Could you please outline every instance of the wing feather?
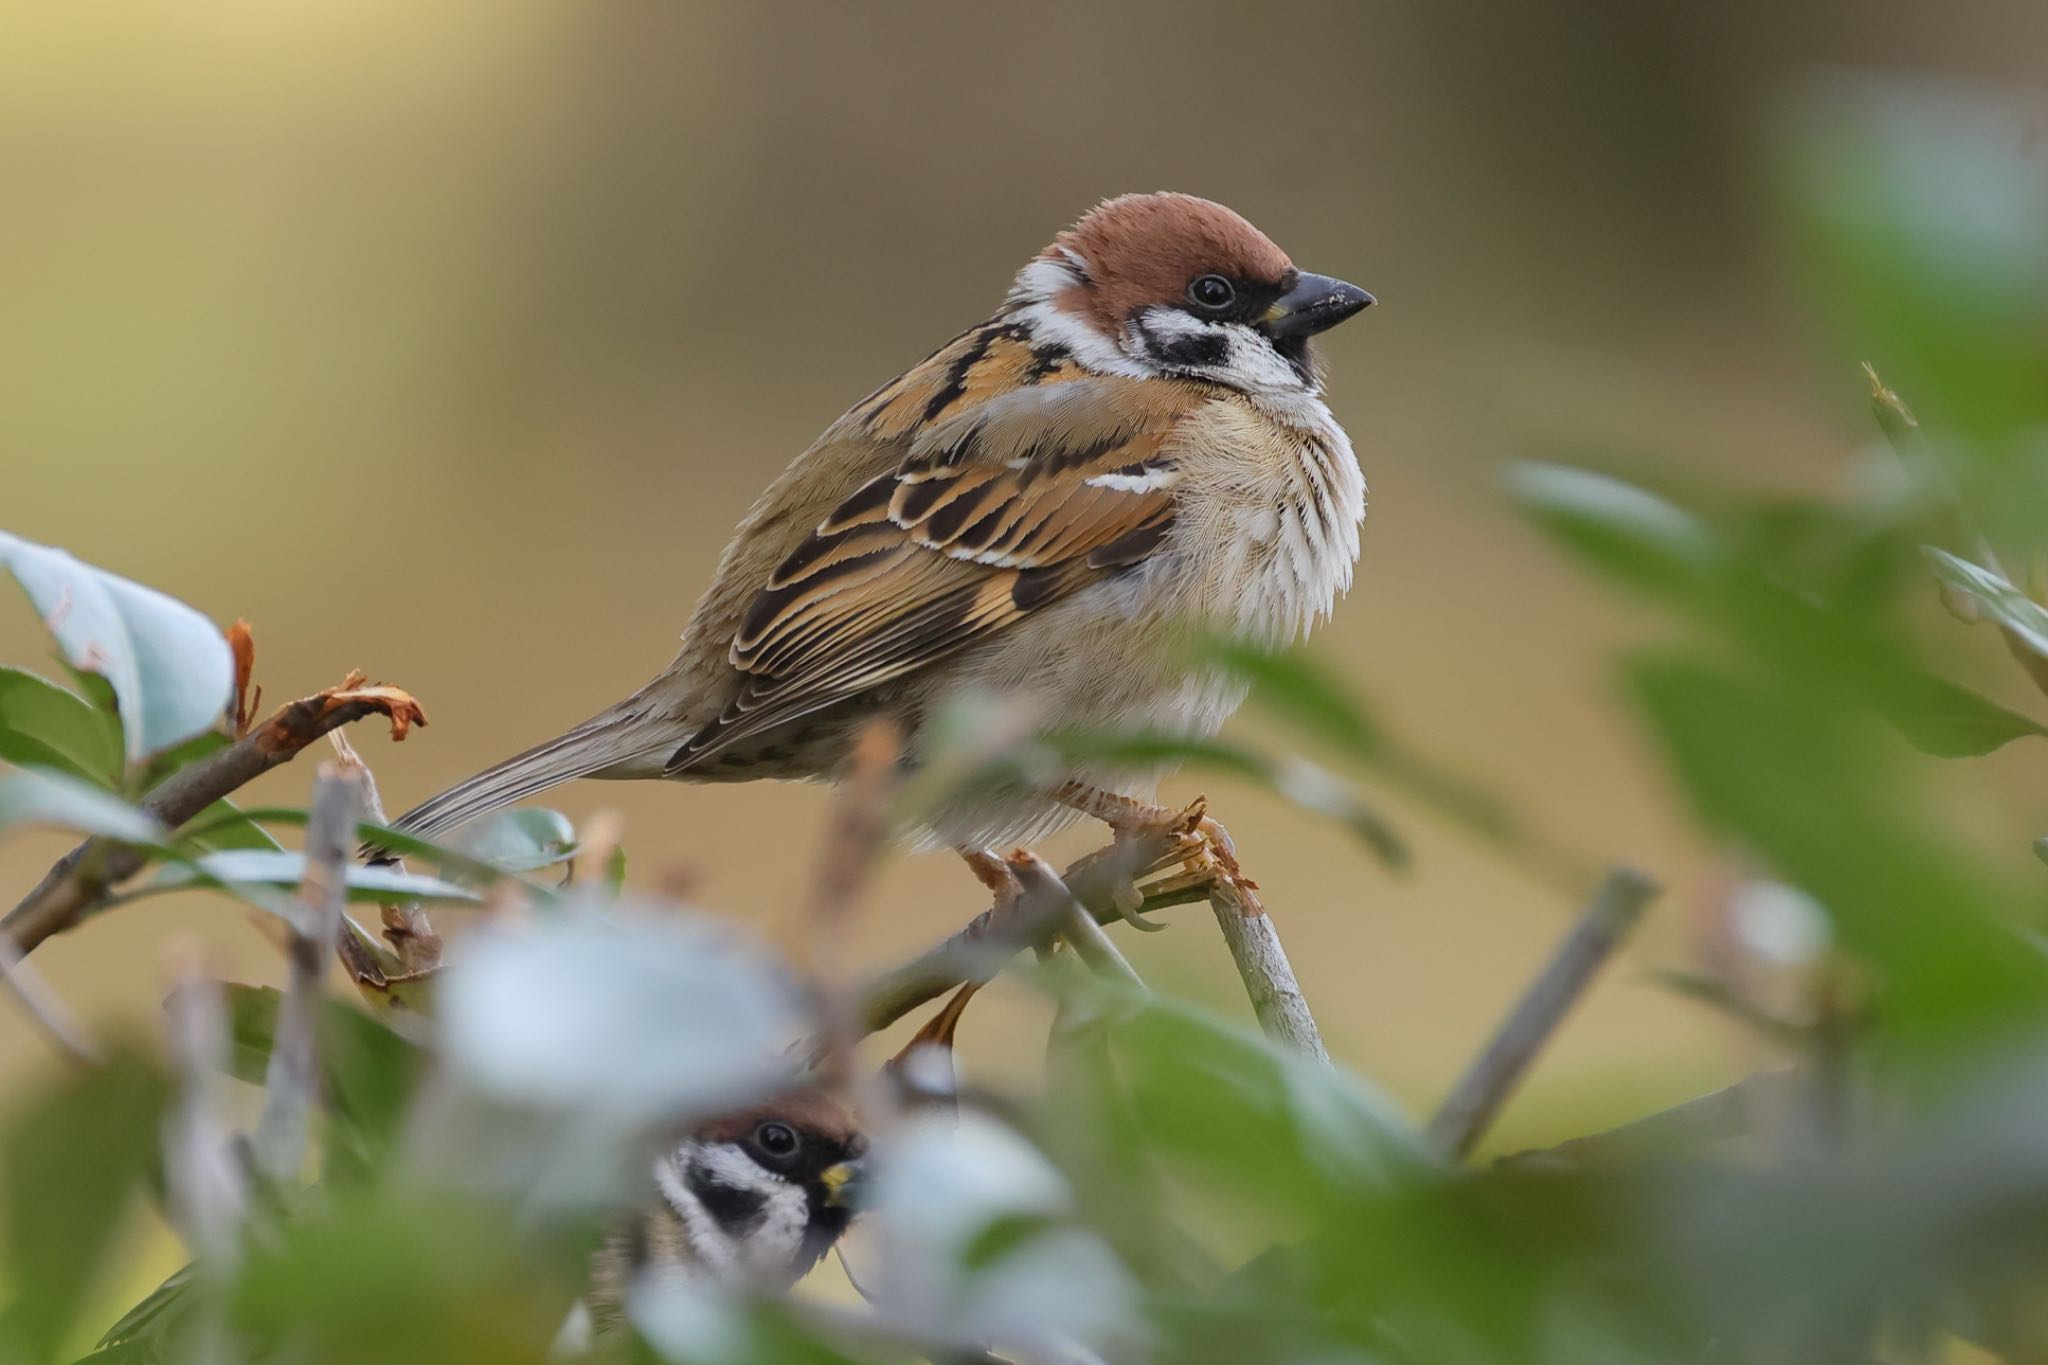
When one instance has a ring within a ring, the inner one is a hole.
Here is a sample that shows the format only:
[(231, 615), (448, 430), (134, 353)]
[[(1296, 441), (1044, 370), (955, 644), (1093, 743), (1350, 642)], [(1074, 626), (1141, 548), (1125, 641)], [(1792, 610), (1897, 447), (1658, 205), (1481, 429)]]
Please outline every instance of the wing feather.
[(775, 569), (748, 607), (731, 644), (730, 661), (743, 680), (722, 713), (673, 755), (667, 770), (678, 773), (739, 742), (876, 687), (907, 677), (1104, 578), (1139, 565), (1165, 543), (1174, 517), (1172, 436), (1178, 422), (1207, 398), (1198, 386), (1156, 381), (1088, 379), (1004, 392), (917, 431), (896, 468), (865, 483), (844, 501)]

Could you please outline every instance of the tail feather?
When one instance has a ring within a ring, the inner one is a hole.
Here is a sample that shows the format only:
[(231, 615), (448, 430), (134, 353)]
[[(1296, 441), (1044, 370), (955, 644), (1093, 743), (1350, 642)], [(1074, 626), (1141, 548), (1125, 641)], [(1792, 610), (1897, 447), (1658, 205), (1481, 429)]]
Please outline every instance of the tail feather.
[(434, 796), (398, 817), (394, 826), (426, 839), (577, 778), (623, 768), (637, 760), (653, 759), (647, 775), (658, 775), (661, 757), (683, 740), (649, 713), (614, 709), (599, 715), (556, 738), (514, 756)]

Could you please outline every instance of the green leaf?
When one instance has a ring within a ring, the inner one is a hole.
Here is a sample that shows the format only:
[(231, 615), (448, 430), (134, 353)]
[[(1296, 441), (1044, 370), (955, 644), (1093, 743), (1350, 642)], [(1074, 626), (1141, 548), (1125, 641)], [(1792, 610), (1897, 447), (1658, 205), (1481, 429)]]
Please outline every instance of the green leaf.
[(1134, 1125), (1126, 1140), (1203, 1178), (1225, 1180), (1231, 1189), (1273, 1206), (1311, 1214), (1335, 1198), (1410, 1177), (1430, 1162), (1416, 1133), (1392, 1105), (1353, 1077), (1285, 1050), (1249, 1030), (1223, 1023), (1202, 1010), (1169, 1002), (1155, 1002), (1115, 1022), (1108, 1039), (1125, 1092), (1120, 1101)]
[(34, 674), (0, 666), (0, 758), (17, 765), (57, 770), (110, 789), (118, 783), (123, 764), (119, 727), (77, 695)]
[(78, 778), (44, 770), (24, 768), (0, 778), (0, 830), (19, 823), (52, 825), (91, 835), (102, 835), (131, 844), (160, 845), (169, 837), (161, 825), (127, 802)]
[[(319, 1053), (324, 1073), (323, 1100), (369, 1154), (384, 1150), (398, 1131), (415, 1088), (426, 1069), (425, 1053), (370, 1015), (337, 1000), (323, 1001)], [(275, 988), (228, 983), (223, 988), (230, 1019), (233, 1073), (240, 1079), (262, 1085), (274, 1040), (281, 995)]]
[[(2030, 102), (1955, 81), (1888, 74), (1817, 82), (1792, 114), (1782, 180), (1842, 331), (1940, 428), (1959, 430), (1994, 456), (2003, 439), (2048, 422), (2048, 349), (2039, 320), (2048, 314), (2048, 165), (2030, 145), (2039, 114)], [(2039, 473), (2011, 467), (2006, 482), (2030, 510), (2038, 510)]]
[(1930, 545), (1925, 551), (1941, 581), (1976, 605), (1984, 615), (2008, 631), (2012, 637), (2036, 654), (2048, 659), (2048, 609), (2028, 597), (2004, 577), (1994, 571)]
[(212, 730), (170, 747), (154, 755), (146, 765), (141, 783), (141, 790), (150, 790), (181, 769), (230, 746), (233, 742), (224, 732)]
[(212, 851), (224, 851), (240, 849), (282, 851), (283, 847), (259, 822), (251, 818), (229, 800), (223, 798), (204, 808), (178, 837), (181, 846)]
[(1885, 1028), (1907, 1035), (1949, 1034), (2048, 1015), (2048, 960), (2022, 946), (2002, 911), (2023, 901), (1953, 850), (1910, 802), (1881, 731), (1831, 699), (1695, 661), (1652, 656), (1633, 663), (1629, 679), (1685, 793), (1708, 828), (1737, 838), (1827, 911), (1839, 941), (1877, 968), (1886, 994), (1878, 1019)]
[(189, 1264), (176, 1271), (128, 1311), (100, 1338), (93, 1352), (75, 1365), (171, 1365), (187, 1357), (180, 1333), (189, 1320), (194, 1298), (194, 1266)]
[(2048, 727), (1954, 683), (1917, 670), (1904, 676), (1878, 700), (1878, 707), (1916, 748), (1939, 757), (1968, 757), (1989, 753), (2017, 738), (2048, 734)]
[(233, 694), (234, 664), (225, 638), (205, 616), (173, 598), (87, 564), (62, 551), (0, 532), (0, 561), (19, 582), (72, 664), (107, 677), (117, 699), (129, 758), (133, 762), (178, 743), (218, 723)]
[(455, 851), (509, 873), (522, 873), (556, 865), (574, 856), (578, 844), (572, 822), (558, 812), (539, 807), (502, 811), (459, 832), (451, 843)]
[(0, 1332), (16, 1346), (9, 1358), (48, 1360), (71, 1333), (96, 1273), (120, 1229), (125, 1212), (154, 1160), (165, 1086), (155, 1071), (141, 1059), (125, 1052), (90, 1071), (66, 1077), (58, 1089), (24, 1106), (2, 1152), (7, 1207), (4, 1231), (13, 1299), (0, 1321)]
[[(201, 855), (187, 863), (169, 864), (160, 871), (152, 886), (163, 891), (189, 885), (211, 885), (229, 888), (297, 888), (304, 879), (305, 855), (296, 851), (261, 849), (236, 849)], [(351, 901), (413, 900), (476, 901), (476, 892), (439, 878), (380, 866), (350, 866), (345, 873)]]
[(1256, 699), (1320, 739), (1335, 744), (1356, 757), (1371, 759), (1384, 754), (1387, 738), (1345, 688), (1296, 654), (1272, 653), (1240, 642), (1218, 639), (1205, 643), (1200, 652), (1203, 657), (1252, 685)]
[(1507, 477), (1509, 492), (1538, 525), (1586, 563), (1624, 584), (1661, 593), (1695, 588), (1722, 559), (1722, 549), (1707, 526), (1675, 505), (1632, 484), (1603, 474), (1556, 464), (1524, 463), (1510, 467)]

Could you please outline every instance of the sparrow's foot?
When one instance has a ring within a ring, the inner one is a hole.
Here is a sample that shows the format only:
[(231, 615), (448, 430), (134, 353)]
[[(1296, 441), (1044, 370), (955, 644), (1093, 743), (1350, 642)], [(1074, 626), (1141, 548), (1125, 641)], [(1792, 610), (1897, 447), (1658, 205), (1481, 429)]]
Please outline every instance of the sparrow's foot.
[(977, 847), (961, 847), (956, 850), (978, 880), (991, 892), (993, 899), (991, 922), (999, 921), (1012, 911), (1022, 895), (1021, 884), (1007, 860), (988, 849)]
[[(1206, 797), (1199, 797), (1182, 809), (1148, 803), (1079, 783), (1067, 783), (1052, 794), (1055, 800), (1104, 822), (1112, 829), (1120, 848), (1138, 840), (1165, 835), (1168, 839), (1167, 851), (1147, 866), (1134, 869), (1119, 895), (1117, 907), (1125, 919), (1150, 930), (1163, 927), (1138, 918), (1136, 912), (1147, 896), (1199, 888), (1215, 891), (1248, 917), (1264, 914), (1255, 882), (1241, 871), (1233, 841), (1224, 826), (1206, 814)], [(1140, 886), (1137, 879), (1176, 865), (1182, 869), (1178, 874)]]

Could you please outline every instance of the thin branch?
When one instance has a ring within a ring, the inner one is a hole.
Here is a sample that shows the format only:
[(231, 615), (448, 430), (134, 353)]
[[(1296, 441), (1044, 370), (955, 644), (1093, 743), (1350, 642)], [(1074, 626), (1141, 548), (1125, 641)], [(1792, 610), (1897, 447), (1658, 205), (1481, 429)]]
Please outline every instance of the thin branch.
[(313, 788), (305, 848), (305, 871), (300, 891), (304, 911), (292, 928), (287, 949), (288, 972), (266, 1076), (266, 1100), (253, 1142), (257, 1167), (268, 1180), (282, 1184), (296, 1178), (302, 1166), (319, 1086), (318, 1036), (324, 999), (323, 980), (329, 955), (336, 951), (345, 901), (348, 859), (364, 793), (363, 767), (332, 763), (322, 765)]
[(1147, 990), (1140, 976), (1061, 877), (1043, 859), (1025, 850), (1007, 860), (1024, 896), (1042, 898), (1053, 903), (1057, 930), (1086, 965), (1099, 976), (1113, 980), (1141, 993)]
[[(353, 673), (338, 686), (289, 704), (226, 748), (176, 771), (141, 801), (141, 810), (173, 830), (267, 771), (288, 761), (323, 734), (375, 713), (390, 717), (394, 739), (402, 739), (408, 728), (427, 723), (416, 700), (396, 688), (363, 686), (361, 675)], [(69, 852), (0, 922), (0, 934), (19, 955), (26, 956), (49, 937), (72, 927), (99, 905), (111, 888), (146, 865), (148, 856), (132, 847), (96, 837)]]
[[(973, 918), (963, 928), (914, 959), (869, 981), (857, 994), (855, 1015), (863, 1034), (881, 1031), (910, 1011), (968, 981), (986, 982), (1018, 952), (1051, 941), (1065, 906), (1055, 897), (1026, 897), (1010, 906), (992, 906)], [(1163, 856), (1175, 841), (1164, 832), (1135, 838), (1072, 862), (1060, 875), (1072, 895), (1099, 925), (1120, 917), (1113, 900), (1119, 886)], [(1207, 899), (1208, 889), (1180, 888), (1156, 899), (1148, 897), (1141, 910), (1153, 910)]]
[(1476, 1145), (1525, 1076), (1530, 1065), (1600, 968), (1629, 934), (1659, 889), (1648, 876), (1625, 867), (1609, 873), (1589, 906), (1545, 967), (1448, 1095), (1429, 1126), (1430, 1137), (1445, 1151), (1462, 1158)]
[(1210, 896), (1211, 908), (1263, 1031), (1274, 1040), (1320, 1062), (1329, 1063), (1328, 1051), (1280, 940), (1277, 930), (1269, 914), (1246, 914), (1233, 897), (1220, 890)]

